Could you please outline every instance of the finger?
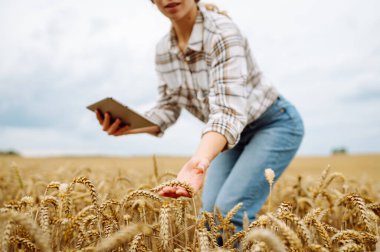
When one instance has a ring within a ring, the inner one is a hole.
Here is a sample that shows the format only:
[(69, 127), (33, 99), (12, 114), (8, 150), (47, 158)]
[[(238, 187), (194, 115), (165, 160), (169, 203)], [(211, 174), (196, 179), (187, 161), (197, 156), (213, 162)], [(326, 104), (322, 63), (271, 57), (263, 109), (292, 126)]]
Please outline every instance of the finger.
[(162, 191), (165, 193), (170, 194), (175, 194), (176, 190), (176, 188), (167, 186), (163, 188), (162, 187)]
[(161, 190), (162, 191), (157, 192), (160, 193), (158, 194), (164, 197), (177, 198), (178, 198), (178, 195), (175, 193), (167, 193)]
[(121, 123), (121, 121), (118, 117), (113, 124), (112, 124), (108, 130), (108, 134), (111, 135), (113, 135), (118, 129)]
[(103, 123), (103, 130), (106, 131), (107, 131), (110, 125), (110, 115), (107, 111), (105, 114), (105, 117)]
[(95, 111), (96, 115), (96, 116), (100, 124), (102, 125), (104, 120), (102, 112), (98, 109)]
[(175, 193), (168, 193), (164, 195), (165, 197), (176, 198), (181, 197)]
[(178, 187), (176, 191), (176, 194), (179, 196), (190, 197), (190, 195), (184, 188), (180, 187)]
[(127, 134), (129, 134), (129, 126), (127, 125), (117, 130), (113, 135), (115, 136), (119, 136)]

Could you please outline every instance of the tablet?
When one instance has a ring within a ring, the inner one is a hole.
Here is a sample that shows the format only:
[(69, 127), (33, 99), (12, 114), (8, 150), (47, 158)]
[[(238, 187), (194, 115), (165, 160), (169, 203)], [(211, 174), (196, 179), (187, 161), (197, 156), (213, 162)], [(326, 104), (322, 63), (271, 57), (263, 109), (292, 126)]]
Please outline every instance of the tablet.
[(113, 119), (119, 118), (122, 122), (122, 124), (131, 126), (128, 129), (134, 129), (147, 127), (154, 126), (158, 126), (148, 119), (124, 105), (112, 98), (106, 98), (86, 107), (90, 110), (95, 112), (98, 109), (103, 113), (109, 112)]

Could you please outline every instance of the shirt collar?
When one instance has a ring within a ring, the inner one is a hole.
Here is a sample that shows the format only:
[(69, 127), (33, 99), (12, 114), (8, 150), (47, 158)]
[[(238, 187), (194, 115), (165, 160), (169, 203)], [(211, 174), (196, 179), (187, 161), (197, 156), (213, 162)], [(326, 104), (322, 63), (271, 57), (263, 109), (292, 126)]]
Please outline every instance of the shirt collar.
[[(203, 37), (204, 23), (204, 19), (201, 10), (198, 9), (198, 11), (194, 25), (188, 43), (188, 49), (199, 52), (203, 49)], [(169, 51), (174, 54), (178, 54), (180, 50), (179, 49), (175, 32), (173, 27), (172, 26), (169, 36)]]

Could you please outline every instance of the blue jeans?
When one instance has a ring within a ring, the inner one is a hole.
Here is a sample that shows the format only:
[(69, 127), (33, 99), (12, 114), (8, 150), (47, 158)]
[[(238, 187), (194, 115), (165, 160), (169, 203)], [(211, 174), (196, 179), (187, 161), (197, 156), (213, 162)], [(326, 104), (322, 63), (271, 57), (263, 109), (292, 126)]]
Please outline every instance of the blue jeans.
[(214, 159), (207, 173), (202, 197), (203, 199), (203, 211), (213, 212), (216, 205), (224, 216), (238, 203), (242, 202), (243, 206), (232, 219), (238, 231), (242, 229), (242, 224), (244, 212), (247, 212), (250, 221), (254, 220), (258, 212), (262, 207), (266, 200), (269, 194), (269, 185), (264, 176), (264, 169), (271, 168), (275, 173), (275, 180), (277, 180), (294, 157), (301, 143), (304, 133), (304, 129), (302, 119), (294, 106), (280, 95), (275, 102), (256, 120), (246, 126), (241, 134), (240, 141), (235, 147), (220, 154)]

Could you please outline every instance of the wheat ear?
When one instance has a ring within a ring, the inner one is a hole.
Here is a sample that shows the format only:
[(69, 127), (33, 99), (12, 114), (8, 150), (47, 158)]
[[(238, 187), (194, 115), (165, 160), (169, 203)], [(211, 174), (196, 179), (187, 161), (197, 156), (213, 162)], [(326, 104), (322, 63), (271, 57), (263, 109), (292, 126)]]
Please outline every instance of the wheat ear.
[(127, 195), (122, 201), (122, 205), (123, 207), (125, 203), (131, 201), (136, 198), (141, 197), (153, 200), (158, 202), (161, 203), (162, 201), (157, 195), (149, 191), (141, 190), (135, 190)]
[(210, 244), (206, 228), (202, 227), (203, 228), (198, 228), (197, 233), (198, 233), (199, 245), (199, 251), (202, 252), (208, 252), (210, 249)]
[(12, 221), (8, 221), (7, 225), (5, 226), (4, 233), (2, 239), (2, 251), (5, 252), (9, 251), (9, 244), (12, 228), (13, 224)]
[[(249, 233), (247, 233), (245, 240), (246, 240), (246, 244), (257, 242), (255, 241), (263, 242), (269, 247), (270, 251), (277, 252), (285, 252), (287, 251), (283, 243), (279, 237), (272, 231), (267, 229), (258, 228), (254, 228), (256, 229), (252, 229)], [(247, 247), (243, 247), (243, 251), (247, 251)]]
[(271, 210), (272, 196), (272, 192), (273, 186), (275, 175), (274, 171), (270, 168), (266, 168), (264, 173), (265, 175), (265, 177), (269, 185), (269, 193), (268, 208), (269, 213)]
[(328, 165), (323, 171), (321, 175), (321, 178), (319, 183), (317, 187), (314, 192), (313, 197), (314, 201), (316, 199), (320, 192), (323, 187), (323, 186), (328, 175), (330, 170), (330, 165)]
[(310, 232), (307, 228), (304, 222), (298, 217), (294, 214), (290, 212), (284, 211), (281, 212), (277, 214), (280, 219), (283, 219), (291, 221), (295, 224), (297, 234), (304, 240), (307, 245), (310, 245), (311, 243), (311, 236)]
[(243, 205), (243, 203), (239, 202), (241, 203), (236, 204), (227, 214), (223, 221), (222, 225), (225, 230), (230, 223), (233, 217), (239, 210)]
[(366, 205), (362, 197), (355, 193), (351, 193), (338, 200), (338, 205), (348, 201), (351, 205), (355, 207), (360, 213), (360, 216), (364, 223), (366, 227), (366, 230), (372, 233), (374, 232), (374, 228), (371, 221), (370, 212), (366, 206)]
[(41, 251), (35, 246), (36, 245), (32, 242), (27, 238), (25, 238), (17, 236), (11, 236), (9, 241), (14, 244), (17, 245), (21, 245), (27, 249), (27, 251)]
[(362, 246), (355, 243), (350, 243), (352, 242), (348, 243), (339, 248), (339, 252), (356, 252), (356, 251), (358, 252), (365, 251), (363, 247)]
[(143, 224), (132, 224), (130, 225), (122, 228), (122, 229), (115, 233), (111, 236), (101, 241), (99, 245), (96, 247), (96, 251), (107, 251), (122, 245), (132, 240), (137, 234), (141, 233), (144, 235), (150, 235), (152, 232), (152, 228), (147, 225)]
[(164, 183), (150, 190), (156, 193), (165, 187), (181, 187), (185, 189), (190, 196), (192, 198), (194, 195), (194, 189), (187, 183), (176, 180), (172, 180)]
[(70, 187), (72, 191), (72, 188), (75, 183), (79, 183), (85, 185), (90, 191), (90, 192), (92, 203), (95, 207), (98, 212), (99, 210), (98, 199), (97, 192), (94, 185), (88, 178), (84, 177), (79, 177), (75, 178), (70, 186)]
[(169, 218), (170, 210), (170, 205), (168, 202), (164, 202), (160, 209), (159, 219), (160, 227), (160, 238), (162, 239), (161, 243), (165, 250), (166, 250), (169, 248), (170, 228)]
[(329, 250), (321, 245), (319, 244), (312, 244), (308, 246), (309, 251), (312, 252), (329, 252)]
[(223, 246), (224, 248), (228, 249), (232, 249), (232, 247), (235, 243), (235, 242), (244, 238), (246, 234), (246, 232), (245, 231), (241, 231), (236, 233), (228, 239)]
[(48, 252), (52, 251), (49, 245), (48, 245), (50, 240), (48, 235), (42, 231), (38, 225), (30, 218), (27, 216), (23, 214), (12, 211), (9, 211), (9, 212), (1, 214), (0, 217), (2, 219), (9, 219), (19, 224), (24, 227), (33, 238), (34, 239), (37, 246), (39, 248), (43, 251), (48, 251)]
[(302, 243), (301, 241), (293, 230), (282, 221), (273, 215), (269, 213), (267, 215), (271, 220), (279, 229), (281, 231), (281, 235), (285, 238), (288, 243), (289, 243), (290, 249), (292, 249), (295, 251), (302, 251)]

